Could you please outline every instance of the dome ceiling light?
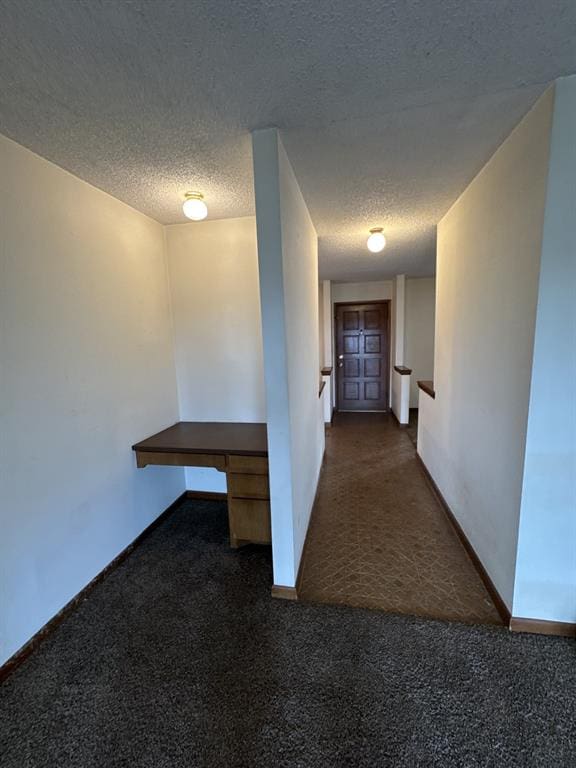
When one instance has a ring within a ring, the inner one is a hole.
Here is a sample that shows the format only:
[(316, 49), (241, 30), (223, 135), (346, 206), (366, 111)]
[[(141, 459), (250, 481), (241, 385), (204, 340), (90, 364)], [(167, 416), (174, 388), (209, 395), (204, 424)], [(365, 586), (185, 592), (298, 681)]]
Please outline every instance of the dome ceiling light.
[(386, 244), (386, 240), (383, 234), (383, 228), (377, 227), (370, 229), (370, 234), (367, 240), (367, 246), (369, 250), (373, 253), (377, 253), (381, 252), (384, 248)]
[(203, 194), (196, 192), (187, 192), (185, 195), (185, 201), (182, 206), (185, 216), (194, 221), (200, 221), (206, 218), (208, 211), (207, 207), (205, 203)]

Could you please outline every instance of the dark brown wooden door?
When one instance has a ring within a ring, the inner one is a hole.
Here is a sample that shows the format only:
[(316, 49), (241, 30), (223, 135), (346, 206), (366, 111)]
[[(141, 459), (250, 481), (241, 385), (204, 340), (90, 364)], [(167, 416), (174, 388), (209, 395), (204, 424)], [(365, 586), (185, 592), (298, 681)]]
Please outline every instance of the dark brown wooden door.
[(384, 411), (389, 409), (389, 302), (368, 304), (336, 304), (337, 385), (337, 409), (343, 411)]

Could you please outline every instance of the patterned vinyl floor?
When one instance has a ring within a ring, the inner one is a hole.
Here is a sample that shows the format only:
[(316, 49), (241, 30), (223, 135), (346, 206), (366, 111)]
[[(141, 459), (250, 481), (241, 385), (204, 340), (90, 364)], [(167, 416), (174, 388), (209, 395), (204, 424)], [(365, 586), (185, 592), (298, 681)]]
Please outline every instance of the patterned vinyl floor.
[(301, 600), (350, 605), (465, 622), (499, 624), (501, 620), (480, 578), (429, 487), (417, 462), (414, 445), (406, 431), (399, 429), (391, 416), (386, 414), (338, 414), (331, 429), (327, 430), (325, 462), (308, 534), (299, 593)]

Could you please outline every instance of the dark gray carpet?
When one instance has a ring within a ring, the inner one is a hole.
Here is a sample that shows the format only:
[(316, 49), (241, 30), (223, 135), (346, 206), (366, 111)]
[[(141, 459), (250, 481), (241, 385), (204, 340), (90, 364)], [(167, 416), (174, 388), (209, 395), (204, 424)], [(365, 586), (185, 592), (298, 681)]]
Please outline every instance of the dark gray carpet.
[(253, 547), (234, 553), (226, 547), (226, 512), (223, 504), (188, 502), (159, 527), (80, 607), (0, 689), (0, 765), (4, 768), (141, 766), (152, 767), (238, 766), (275, 768), (285, 766), (495, 766), (576, 766), (576, 646), (571, 640), (511, 635), (503, 629), (466, 626), (339, 607), (306, 605), (270, 599), (271, 561), (267, 549)]

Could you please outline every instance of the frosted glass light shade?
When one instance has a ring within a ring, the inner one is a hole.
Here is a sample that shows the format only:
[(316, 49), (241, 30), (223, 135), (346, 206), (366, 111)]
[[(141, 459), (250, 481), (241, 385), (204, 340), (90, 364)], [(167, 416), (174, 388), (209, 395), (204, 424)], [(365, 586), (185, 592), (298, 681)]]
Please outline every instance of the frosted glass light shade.
[(386, 240), (382, 232), (382, 229), (374, 229), (370, 231), (370, 236), (368, 237), (367, 244), (368, 249), (372, 252), (375, 253), (381, 252), (384, 248), (386, 244)]
[(207, 207), (202, 198), (202, 194), (187, 194), (187, 198), (183, 204), (183, 211), (186, 217), (194, 221), (200, 221), (206, 218), (208, 211)]

